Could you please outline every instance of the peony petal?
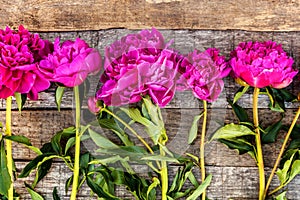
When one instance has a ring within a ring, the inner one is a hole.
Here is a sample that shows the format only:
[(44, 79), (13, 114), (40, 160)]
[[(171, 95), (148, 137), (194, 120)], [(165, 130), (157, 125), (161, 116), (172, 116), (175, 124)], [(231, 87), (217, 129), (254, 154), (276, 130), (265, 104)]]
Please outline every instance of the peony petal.
[(21, 94), (29, 93), (29, 92), (32, 88), (36, 79), (36, 74), (35, 74), (31, 72), (28, 72), (23, 74), (22, 81), (20, 81), (20, 85), (19, 86), (16, 90), (16, 92), (23, 93)]

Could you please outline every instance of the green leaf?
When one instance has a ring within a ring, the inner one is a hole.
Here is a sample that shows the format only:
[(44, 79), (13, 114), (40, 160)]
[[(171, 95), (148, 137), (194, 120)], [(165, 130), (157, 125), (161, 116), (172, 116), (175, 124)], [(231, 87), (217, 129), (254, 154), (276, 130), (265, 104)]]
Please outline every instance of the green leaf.
[(66, 155), (71, 147), (75, 145), (75, 137), (70, 137), (72, 138), (69, 138), (65, 146), (65, 150), (64, 154)]
[(68, 189), (71, 185), (73, 181), (73, 175), (67, 179), (65, 183), (65, 193), (67, 194), (68, 193)]
[(190, 182), (195, 186), (193, 187), (198, 187), (199, 185), (199, 184), (196, 178), (193, 173), (189, 173), (189, 174), (188, 178)]
[(264, 132), (265, 133), (261, 133), (262, 139), (262, 143), (274, 143), (276, 140), (278, 134), (282, 127), (282, 117), (281, 119), (265, 129)]
[(209, 185), (212, 179), (212, 175), (210, 173), (203, 182), (202, 184), (198, 186), (198, 188), (185, 200), (196, 200), (205, 190)]
[(269, 108), (274, 111), (279, 112), (284, 112), (285, 109), (284, 100), (278, 93), (277, 90), (273, 89), (274, 88), (267, 87), (266, 90), (267, 94), (269, 97), (270, 101)]
[(66, 87), (58, 86), (56, 90), (55, 96), (55, 100), (58, 110), (59, 111), (60, 111), (61, 103), (65, 88)]
[(217, 130), (215, 134), (212, 136), (211, 140), (218, 139), (230, 139), (238, 137), (251, 135), (255, 135), (255, 134), (252, 130), (247, 127), (243, 125), (239, 125), (231, 123), (232, 124), (228, 124)]
[(27, 137), (20, 135), (12, 135), (10, 136), (5, 136), (4, 138), (18, 143), (22, 144), (33, 151), (39, 155), (43, 154), (42, 153), (39, 148), (38, 148), (34, 146), (33, 147), (30, 141)]
[(294, 157), (297, 152), (298, 151), (293, 151), (293, 152), (289, 158), (290, 159), (286, 160), (282, 169), (278, 169), (276, 173), (280, 181), (281, 185), (284, 185), (287, 181), (288, 183), (289, 177), (289, 172), (292, 165), (292, 162)]
[(249, 153), (253, 158), (253, 154), (255, 151), (254, 147), (245, 140), (241, 138), (239, 139), (235, 139), (236, 138), (232, 139), (219, 139), (219, 143), (220, 142), (224, 144), (229, 148), (232, 149), (237, 150), (240, 155), (244, 154), (245, 153)]
[(52, 194), (53, 198), (53, 200), (60, 200), (60, 198), (58, 194), (57, 187), (54, 187)]
[(63, 154), (62, 153), (62, 148), (60, 143), (63, 132), (59, 132), (58, 134), (54, 135), (51, 139), (51, 144), (54, 151), (59, 155)]
[(234, 103), (228, 99), (227, 100), (228, 102), (231, 106), (236, 116), (240, 122), (250, 122), (248, 115), (245, 109), (240, 106), (236, 103), (232, 104)]
[(200, 115), (196, 115), (193, 120), (192, 125), (189, 132), (188, 144), (190, 144), (196, 139), (198, 132), (198, 122), (203, 115), (203, 111)]
[(51, 168), (53, 162), (52, 159), (50, 160), (44, 161), (43, 163), (38, 166), (38, 170), (36, 174), (34, 182), (32, 183), (32, 187), (35, 187), (40, 180), (41, 180), (46, 176), (48, 172)]
[(44, 200), (44, 198), (38, 193), (33, 190), (29, 185), (25, 183), (26, 188), (30, 195), (32, 200)]
[(103, 190), (101, 187), (94, 183), (94, 182), (88, 175), (87, 178), (87, 184), (91, 189), (94, 193), (96, 193), (98, 197), (112, 200), (120, 200), (120, 199), (109, 193)]
[(87, 169), (90, 161), (90, 154), (88, 153), (86, 153), (80, 156), (80, 168), (83, 169)]
[(123, 112), (127, 113), (128, 116), (133, 120), (147, 127), (147, 126), (151, 125), (153, 126), (152, 122), (146, 118), (143, 117), (140, 112), (139, 109), (135, 108), (120, 108)]
[(142, 160), (153, 161), (164, 161), (176, 163), (181, 163), (175, 158), (170, 157), (159, 155), (151, 155), (149, 156), (144, 156), (140, 159)]
[(283, 88), (282, 89), (278, 89), (272, 88), (272, 90), (277, 92), (278, 96), (282, 97), (280, 98), (287, 102), (291, 102), (297, 100), (297, 96), (292, 93), (291, 93), (287, 90)]
[(155, 177), (153, 177), (152, 180), (152, 184), (148, 187), (147, 194), (147, 198), (149, 198), (149, 195), (152, 190), (157, 187), (160, 183), (159, 179)]
[(157, 125), (161, 125), (162, 120), (160, 114), (159, 116), (160, 108), (158, 106), (153, 104), (152, 101), (149, 96), (147, 98), (143, 98), (143, 102), (144, 102), (146, 108), (149, 115), (148, 115), (153, 123)]
[(286, 195), (286, 191), (283, 192), (277, 196), (276, 196), (275, 200), (287, 200)]
[(102, 149), (98, 149), (96, 152), (102, 153), (105, 154), (112, 156), (114, 155), (118, 155), (124, 158), (127, 157), (129, 157), (131, 161), (135, 161), (140, 163), (144, 163), (147, 161), (141, 160), (144, 157), (149, 155), (145, 149), (141, 147), (137, 146), (119, 146), (115, 148)]
[(245, 86), (240, 87), (236, 94), (234, 96), (233, 104), (235, 104), (242, 95), (246, 93), (249, 88), (249, 85)]
[[(65, 150), (64, 154), (67, 155), (69, 150), (71, 150), (69, 149), (75, 145), (75, 137), (70, 137), (72, 138), (69, 138), (65, 146)], [(88, 135), (82, 135), (80, 139), (82, 141), (84, 141), (90, 138), (90, 136)]]
[(295, 160), (292, 165), (291, 172), (290, 171), (289, 183), (296, 175), (300, 174), (300, 160)]
[(57, 155), (50, 153), (44, 153), (46, 154), (39, 155), (28, 163), (24, 168), (21, 173), (20, 172), (19, 178), (24, 178), (28, 176), (32, 170), (36, 169), (37, 167), (45, 161), (51, 159), (55, 157), (59, 157)]
[(5, 136), (5, 138), (13, 141), (16, 142), (27, 145), (27, 146), (31, 146), (32, 145), (30, 141), (27, 137), (20, 135), (13, 135), (9, 136)]
[(288, 147), (287, 146), (287, 150), (296, 149), (300, 149), (300, 139), (293, 139), (290, 143)]
[(104, 137), (101, 135), (97, 133), (91, 129), (88, 129), (89, 133), (89, 134), (91, 138), (95, 143), (95, 144), (101, 148), (107, 149), (114, 148), (118, 148), (118, 145), (115, 144), (105, 137)]
[(15, 92), (14, 95), (15, 99), (16, 97), (16, 102), (18, 107), (18, 111), (19, 109), (20, 113), (25, 103), (27, 98), (27, 94), (21, 94), (17, 92)]
[(7, 159), (5, 151), (4, 142), (2, 139), (0, 142), (0, 194), (7, 197), (8, 195), (8, 191), (12, 182), (9, 173), (7, 166)]
[[(157, 145), (159, 140), (161, 137), (165, 139), (163, 140), (167, 140), (167, 137), (165, 131), (164, 125), (162, 121), (156, 123), (159, 123), (157, 124), (156, 124), (146, 118), (142, 116), (140, 111), (136, 108), (120, 108), (123, 112), (127, 113), (127, 114), (132, 120), (141, 124), (144, 126), (146, 131), (154, 143), (154, 145)], [(157, 112), (159, 112), (158, 109)]]
[(118, 125), (114, 119), (99, 119), (98, 121), (101, 127), (106, 128), (113, 131), (120, 139), (124, 144), (124, 145), (128, 146), (132, 146), (133, 144), (132, 140), (131, 142), (128, 136), (125, 132), (125, 131), (121, 129), (119, 125)]
[[(168, 192), (170, 196), (174, 198), (176, 192), (180, 192), (180, 191), (182, 188), (188, 177), (189, 178), (191, 176), (193, 165), (194, 165), (193, 162), (187, 162), (189, 163), (185, 163), (185, 165), (179, 168), (178, 169), (176, 174), (173, 180), (173, 182)], [(197, 181), (196, 186), (197, 188), (199, 185)]]
[[(296, 124), (293, 129), (291, 133), (291, 136), (289, 136), (293, 139), (300, 139), (300, 124)], [(287, 130), (290, 128), (288, 127), (286, 130)]]

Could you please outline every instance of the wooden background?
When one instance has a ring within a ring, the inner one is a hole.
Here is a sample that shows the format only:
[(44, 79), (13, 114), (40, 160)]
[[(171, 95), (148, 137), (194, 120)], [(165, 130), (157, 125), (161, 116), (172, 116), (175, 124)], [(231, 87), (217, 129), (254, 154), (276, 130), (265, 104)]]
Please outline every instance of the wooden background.
[[(105, 47), (117, 39), (127, 34), (145, 28), (155, 27), (160, 29), (166, 40), (174, 39), (173, 47), (186, 54), (196, 48), (202, 50), (209, 47), (215, 47), (220, 49), (221, 53), (228, 56), (230, 52), (240, 41), (257, 40), (272, 40), (282, 43), (283, 47), (295, 60), (295, 67), (300, 68), (300, 0), (253, 0), (249, 1), (239, 0), (234, 1), (208, 0), (201, 1), (193, 0), (61, 0), (18, 0), (12, 1), (0, 0), (0, 24), (2, 29), (7, 25), (17, 28), (20, 23), (30, 30), (41, 34), (43, 38), (53, 41), (58, 35), (62, 40), (73, 39), (80, 37), (86, 40), (91, 46), (99, 49), (102, 54)], [(221, 144), (213, 142), (206, 145), (206, 164), (208, 173), (213, 173), (213, 180), (208, 192), (209, 198), (222, 200), (229, 199), (257, 199), (258, 178), (256, 164), (248, 155), (238, 156), (235, 151), (229, 150)], [(57, 112), (54, 100), (54, 87), (39, 95), (39, 101), (28, 101), (22, 114), (15, 110), (13, 114), (13, 133), (30, 137), (34, 145), (39, 146), (48, 141), (56, 131), (74, 124), (72, 91), (68, 91), (63, 99), (62, 112)], [(189, 152), (198, 154), (198, 140), (191, 146), (186, 145), (187, 133), (193, 116), (201, 111), (201, 103), (189, 93), (180, 93), (164, 111), (165, 118), (170, 138), (169, 147), (179, 153)], [(226, 101), (226, 97), (232, 97), (237, 88), (233, 80), (227, 78), (224, 92), (218, 101), (210, 105), (209, 116), (208, 135), (213, 132), (219, 123), (234, 121), (234, 116)], [(51, 194), (53, 188), (57, 187), (60, 194), (64, 199), (68, 199), (68, 194), (64, 194), (64, 183), (71, 173), (60, 161), (56, 161), (49, 175), (36, 188), (48, 199), (52, 199)], [(17, 170), (21, 170), (28, 161), (35, 156), (34, 153), (15, 144), (14, 149), (14, 158), (16, 162)], [(274, 114), (267, 109), (268, 101), (262, 96), (259, 103), (261, 119), (265, 125), (272, 123), (280, 118), (280, 114)], [(279, 151), (280, 139), (275, 145), (264, 145), (266, 170), (270, 173), (270, 167)], [(289, 185), (288, 194), (289, 199), (300, 199), (300, 192), (298, 188), (300, 183), (300, 176)], [(29, 179), (18, 179), (16, 185), (17, 191), (21, 193), (22, 199), (30, 199), (23, 186), (23, 182), (33, 180)], [(293, 113), (299, 105), (295, 104), (287, 104), (287, 115), (284, 120), (285, 125), (290, 123), (293, 117)], [(238, 103), (251, 109), (251, 94), (247, 94)], [(288, 89), (296, 95), (300, 92), (299, 81), (295, 81)], [(94, 96), (98, 75), (90, 78), (92, 85), (89, 95)], [(88, 199), (91, 192), (86, 188), (81, 190), (78, 199)], [(0, 106), (1, 110), (0, 115), (2, 123), (5, 119), (5, 101), (1, 101)], [(84, 111), (82, 122), (87, 122), (93, 118)], [(122, 197), (129, 197), (126, 191), (121, 190)], [(88, 150), (89, 144), (83, 144)]]

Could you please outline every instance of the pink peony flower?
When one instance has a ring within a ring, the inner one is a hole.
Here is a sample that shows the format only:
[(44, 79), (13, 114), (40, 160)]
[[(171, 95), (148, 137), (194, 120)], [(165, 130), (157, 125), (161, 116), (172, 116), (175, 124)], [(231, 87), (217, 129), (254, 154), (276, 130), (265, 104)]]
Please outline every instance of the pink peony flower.
[(0, 52), (1, 56), (0, 61), (0, 98), (6, 98), (10, 96), (13, 96), (16, 91), (23, 94), (28, 94), (29, 99), (38, 99), (38, 92), (48, 89), (50, 85), (50, 81), (39, 71), (38, 65), (38, 61), (49, 54), (49, 49), (45, 49), (45, 44), (49, 42), (40, 39), (38, 34), (32, 34), (22, 26), (20, 24), (18, 31), (11, 30), (8, 26), (5, 30), (0, 30)]
[(232, 67), (235, 77), (240, 79), (245, 82), (249, 85), (253, 87), (261, 88), (269, 86), (278, 89), (286, 87), (292, 82), (293, 78), (298, 72), (292, 68), (293, 60), (292, 58), (287, 56), (280, 45), (277, 45), (276, 42), (267, 41), (265, 42), (241, 42), (238, 46), (231, 54), (230, 64)]
[(110, 47), (106, 48), (106, 54), (105, 71), (100, 80), (103, 84), (97, 93), (97, 98), (104, 101), (105, 105), (110, 105), (117, 106), (131, 103), (135, 103), (141, 100), (142, 96), (149, 95), (155, 103), (162, 107), (168, 104), (173, 98), (176, 87), (176, 79), (178, 79), (178, 66), (182, 57), (173, 51), (166, 48), (167, 46), (164, 42), (160, 33), (153, 28), (151, 32), (144, 30), (137, 34), (131, 34), (124, 37), (119, 41), (114, 42)]
[(89, 110), (93, 113), (97, 113), (101, 110), (100, 109), (97, 105), (97, 99), (94, 97), (89, 97), (88, 100), (88, 106)]
[(100, 53), (95, 49), (89, 47), (86, 42), (78, 38), (74, 41), (66, 41), (61, 44), (59, 38), (56, 38), (54, 45), (54, 50), (53, 54), (48, 55), (48, 57), (40, 62), (40, 69), (46, 77), (49, 77), (52, 81), (60, 83), (67, 87), (72, 87), (80, 85), (83, 81), (87, 78), (88, 74), (95, 74), (99, 72), (101, 68), (101, 64), (102, 60)]
[(223, 89), (224, 85), (222, 78), (226, 77), (230, 72), (231, 69), (228, 66), (223, 56), (219, 56), (219, 50), (211, 48), (203, 52), (196, 50), (188, 55), (186, 59), (183, 61), (182, 66), (184, 69), (184, 77), (186, 80), (188, 88), (189, 86), (193, 91), (193, 93), (197, 98), (211, 102), (215, 101), (218, 97)]

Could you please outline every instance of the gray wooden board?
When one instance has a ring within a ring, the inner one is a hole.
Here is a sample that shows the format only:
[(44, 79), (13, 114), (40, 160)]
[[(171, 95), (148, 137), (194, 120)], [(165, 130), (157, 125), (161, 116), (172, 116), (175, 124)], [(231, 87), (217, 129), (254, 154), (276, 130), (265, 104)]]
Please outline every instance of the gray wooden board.
[[(209, 166), (206, 167), (207, 173), (213, 175), (212, 181), (207, 193), (209, 198), (215, 200), (226, 200), (230, 199), (239, 200), (253, 200), (257, 199), (258, 191), (257, 192), (258, 182), (257, 167), (251, 167)], [(70, 189), (66, 195), (65, 191), (65, 180), (70, 177), (72, 173), (66, 166), (59, 163), (54, 163), (52, 168), (48, 175), (44, 179), (36, 188), (46, 199), (52, 199), (52, 192), (54, 187), (56, 187), (62, 199), (68, 199), (70, 194)], [(298, 200), (300, 197), (298, 186), (300, 183), (300, 179), (297, 178), (289, 184), (289, 188), (287, 194), (288, 200)], [(31, 177), (24, 179), (19, 179), (16, 183), (17, 191), (23, 194), (21, 199), (31, 199), (23, 186), (25, 180), (29, 183), (34, 179)], [(85, 185), (83, 185), (78, 194), (78, 199), (97, 199), (95, 196), (91, 198), (91, 190)], [(130, 193), (124, 188), (117, 188), (117, 195), (123, 199), (127, 198), (134, 199)], [(132, 167), (139, 172), (142, 176), (147, 177), (148, 169), (142, 166), (137, 165)], [(179, 166), (169, 166), (169, 177), (174, 177), (174, 176)], [(194, 168), (194, 173), (197, 179), (200, 179), (198, 171), (198, 168)], [(21, 168), (27, 163), (23, 162), (18, 162), (16, 167)], [(278, 180), (274, 180), (274, 185), (278, 184)], [(267, 167), (266, 171), (269, 175), (270, 171)], [(188, 183), (185, 187), (189, 187)], [(272, 185), (271, 189), (274, 188)]]

